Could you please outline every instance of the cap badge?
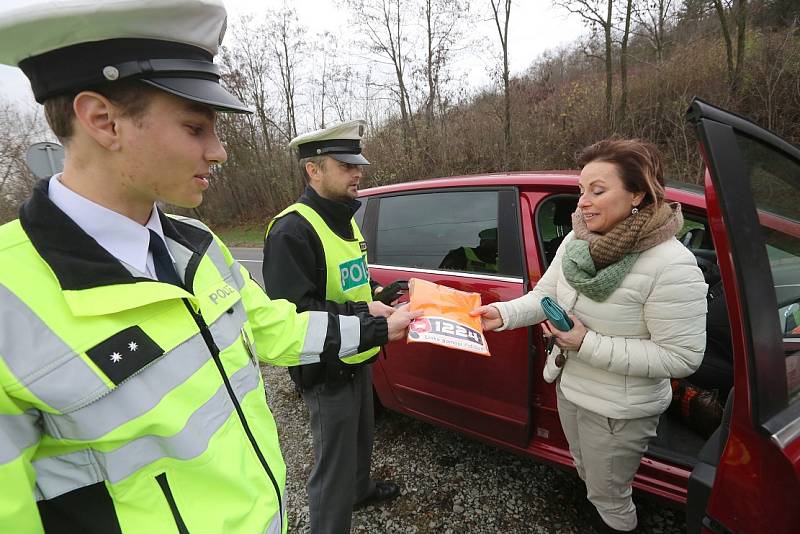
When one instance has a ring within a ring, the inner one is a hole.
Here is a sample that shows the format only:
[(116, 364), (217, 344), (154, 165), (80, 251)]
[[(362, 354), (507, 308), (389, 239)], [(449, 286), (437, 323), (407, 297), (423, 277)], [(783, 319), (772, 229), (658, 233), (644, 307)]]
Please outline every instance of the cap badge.
[(321, 149), (317, 148), (319, 149), (316, 149), (316, 154), (318, 154), (318, 155), (322, 153)]
[(119, 71), (116, 67), (112, 66), (107, 66), (102, 69), (103, 76), (110, 81), (116, 81), (119, 77)]

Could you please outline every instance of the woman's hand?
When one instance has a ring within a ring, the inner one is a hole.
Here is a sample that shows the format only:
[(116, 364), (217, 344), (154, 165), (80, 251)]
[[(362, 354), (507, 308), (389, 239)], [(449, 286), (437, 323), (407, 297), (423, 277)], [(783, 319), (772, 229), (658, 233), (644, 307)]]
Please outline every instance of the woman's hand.
[(498, 309), (491, 305), (485, 305), (474, 309), (470, 313), (471, 316), (481, 316), (482, 327), (484, 331), (492, 331), (503, 326), (503, 320)]
[(545, 337), (555, 337), (555, 344), (559, 346), (564, 351), (578, 351), (581, 346), (587, 330), (583, 323), (573, 315), (569, 313), (569, 316), (573, 322), (573, 327), (569, 332), (564, 332), (557, 329), (548, 321), (542, 322), (542, 327), (545, 333)]

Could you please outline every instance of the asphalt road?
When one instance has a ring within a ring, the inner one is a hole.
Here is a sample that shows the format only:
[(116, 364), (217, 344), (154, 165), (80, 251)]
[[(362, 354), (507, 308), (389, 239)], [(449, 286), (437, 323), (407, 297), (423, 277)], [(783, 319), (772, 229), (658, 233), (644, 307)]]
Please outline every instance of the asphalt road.
[(253, 277), (263, 288), (264, 286), (262, 272), (263, 252), (261, 248), (253, 248), (231, 247), (230, 250), (236, 260), (238, 260), (243, 266), (249, 270)]
[[(379, 534), (497, 534), (584, 534), (592, 532), (585, 511), (585, 488), (576, 475), (481, 443), (454, 432), (392, 412), (384, 412), (377, 420), (372, 470), (375, 477), (397, 481), (402, 489), (401, 497), (387, 506), (370, 508), (354, 513), (352, 531), (356, 533)], [(309, 431), (307, 409), (295, 391), (284, 369), (263, 365), (263, 371), (269, 405), (278, 426), (282, 452), (287, 466), (287, 506), (290, 532), (309, 534), (308, 504), (305, 491), (305, 484), (313, 464), (312, 439)], [(686, 531), (684, 514), (636, 492), (634, 498), (639, 512), (640, 532), (648, 534), (679, 534)], [(260, 248), (231, 248), (231, 252), (263, 287), (261, 270), (262, 252)]]

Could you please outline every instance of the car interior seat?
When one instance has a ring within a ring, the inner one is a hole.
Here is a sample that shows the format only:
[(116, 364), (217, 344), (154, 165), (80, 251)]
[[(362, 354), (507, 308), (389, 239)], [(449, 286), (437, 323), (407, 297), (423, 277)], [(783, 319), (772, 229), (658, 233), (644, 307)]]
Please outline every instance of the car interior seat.
[(699, 387), (710, 390), (719, 390), (720, 398), (724, 401), (733, 385), (733, 356), (732, 341), (726, 303), (721, 277), (714, 250), (706, 249), (691, 249), (703, 274), (705, 280), (708, 285), (706, 326), (707, 340), (703, 361), (697, 371), (686, 380)]
[(553, 216), (553, 223), (556, 233), (555, 237), (543, 243), (548, 266), (553, 260), (557, 250), (563, 240), (572, 228), (572, 221), (571, 217), (577, 207), (577, 198), (573, 197), (564, 197), (553, 200), (555, 204)]

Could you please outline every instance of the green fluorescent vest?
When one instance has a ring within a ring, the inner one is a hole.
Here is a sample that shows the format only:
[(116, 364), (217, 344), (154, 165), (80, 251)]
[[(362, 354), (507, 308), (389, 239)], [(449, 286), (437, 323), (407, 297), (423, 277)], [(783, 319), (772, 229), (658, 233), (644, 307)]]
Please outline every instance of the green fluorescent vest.
[[(362, 245), (365, 241), (354, 219), (351, 219), (354, 240), (346, 240), (336, 235), (314, 209), (304, 204), (294, 203), (281, 212), (269, 223), (267, 235), (275, 220), (291, 212), (297, 213), (310, 223), (319, 237), (323, 247), (326, 265), (326, 300), (342, 303), (355, 301), (372, 302), (372, 293), (366, 256), (366, 249), (362, 250)], [(377, 354), (379, 347), (373, 347), (363, 352), (341, 359), (344, 363), (357, 364), (367, 360)]]
[(465, 247), (462, 247), (467, 261), (466, 269), (470, 271), (477, 270), (492, 272), (497, 272), (497, 267), (496, 263), (488, 263), (480, 259), (471, 247)]
[[(280, 365), (297, 365), (310, 335), (308, 314), (295, 315), (293, 305), (283, 301), (270, 302), (226, 248), (196, 221), (182, 220), (182, 228), (209, 236), (201, 255), (168, 239), (180, 277), (191, 280), (191, 293), (182, 288), (138, 277), (94, 287), (64, 290), (17, 220), (0, 227), (0, 424), (0, 532), (42, 532), (39, 506), (58, 501), (64, 494), (91, 491), (103, 497), (102, 503), (77, 501), (73, 514), (98, 525), (97, 531), (134, 533), (191, 532), (225, 533), (287, 532), (283, 495), (286, 471), (279, 447), (275, 423), (266, 403), (263, 380), (253, 354), (256, 346)], [(119, 524), (105, 530), (106, 519)], [(241, 413), (235, 407), (230, 395), (236, 396)], [(315, 335), (324, 335), (325, 323)]]

